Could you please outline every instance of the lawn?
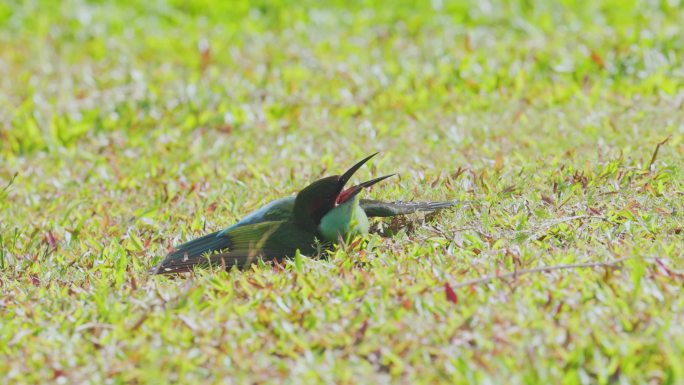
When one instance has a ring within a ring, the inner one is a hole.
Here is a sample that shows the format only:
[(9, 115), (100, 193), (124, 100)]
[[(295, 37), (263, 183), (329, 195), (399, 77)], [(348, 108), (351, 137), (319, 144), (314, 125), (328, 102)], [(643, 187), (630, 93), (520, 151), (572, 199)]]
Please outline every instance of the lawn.
[[(424, 1), (192, 1), (9, 1), (0, 5), (0, 383), (135, 383), (538, 384), (683, 384), (684, 377), (684, 4), (679, 1), (598, 0)], [(175, 245), (228, 225), (272, 199), (293, 194), (317, 178), (343, 172), (357, 160), (376, 151), (382, 152), (357, 174), (356, 182), (395, 172), (400, 176), (380, 183), (363, 196), (391, 200), (463, 200), (460, 206), (440, 213), (373, 222), (375, 233), (332, 251), (322, 260), (303, 257), (276, 266), (262, 263), (244, 271), (202, 271), (180, 276), (152, 276), (147, 273)]]

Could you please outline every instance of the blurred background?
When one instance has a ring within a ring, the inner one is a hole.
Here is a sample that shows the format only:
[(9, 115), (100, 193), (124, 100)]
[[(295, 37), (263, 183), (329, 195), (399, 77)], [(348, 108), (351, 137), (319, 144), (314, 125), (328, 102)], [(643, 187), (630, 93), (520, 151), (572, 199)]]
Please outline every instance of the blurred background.
[[(120, 138), (128, 149), (183, 146), (187, 157), (198, 146), (209, 154), (227, 151), (241, 157), (247, 154), (292, 159), (327, 156), (346, 151), (366, 153), (376, 147), (412, 146), (412, 152), (423, 155), (435, 147), (472, 161), (488, 154), (467, 154), (472, 144), (493, 152), (501, 150), (497, 135), (514, 132), (531, 109), (547, 109), (544, 119), (526, 124), (550, 134), (527, 144), (543, 150), (544, 144), (580, 131), (601, 131), (606, 140), (620, 126), (612, 114), (640, 105), (643, 115), (664, 99), (682, 100), (682, 7), (679, 1), (458, 1), (330, 1), (326, 2), (254, 1), (33, 1), (4, 1), (0, 6), (0, 91), (2, 155), (29, 154), (58, 147), (73, 148), (79, 143)], [(611, 110), (593, 114), (589, 106), (609, 103)], [(648, 97), (655, 101), (639, 102)]]

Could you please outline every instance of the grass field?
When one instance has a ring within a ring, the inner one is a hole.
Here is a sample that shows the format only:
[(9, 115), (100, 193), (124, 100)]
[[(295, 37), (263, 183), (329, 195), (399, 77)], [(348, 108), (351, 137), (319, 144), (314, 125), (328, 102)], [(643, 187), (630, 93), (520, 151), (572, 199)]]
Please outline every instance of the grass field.
[[(9, 0), (0, 5), (0, 383), (260, 383), (411, 384), (684, 384), (684, 371), (684, 4), (679, 0), (648, 1), (514, 0), (509, 1), (421, 2), (158, 1), (105, 2)], [(147, 272), (174, 245), (228, 225), (271, 199), (292, 194), (316, 178), (341, 172), (363, 156), (382, 151), (355, 180), (396, 172), (401, 176), (382, 183), (364, 196), (398, 200), (462, 200), (471, 202), (442, 213), (374, 223), (377, 233), (321, 259), (301, 258), (281, 266), (262, 264), (245, 271), (203, 271), (180, 277), (149, 276)]]

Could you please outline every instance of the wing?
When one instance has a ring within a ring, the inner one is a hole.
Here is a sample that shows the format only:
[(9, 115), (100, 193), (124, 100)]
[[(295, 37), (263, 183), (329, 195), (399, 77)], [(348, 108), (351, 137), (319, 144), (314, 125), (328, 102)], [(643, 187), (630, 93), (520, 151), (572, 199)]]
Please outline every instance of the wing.
[(273, 221), (281, 221), (291, 219), (294, 206), (295, 197), (293, 196), (274, 200), (249, 214), (233, 225), (218, 233), (220, 236), (238, 227), (262, 222)]
[[(223, 230), (212, 233), (193, 240), (176, 247), (176, 249), (165, 257), (164, 262), (169, 261), (194, 261), (207, 254), (212, 254), (230, 249), (235, 249), (234, 241), (237, 237), (229, 235), (235, 230), (241, 227), (258, 223), (280, 221), (290, 219), (294, 204), (295, 197), (287, 197), (275, 200), (263, 206), (259, 209), (251, 213), (235, 224)], [(255, 227), (248, 231), (264, 231), (262, 227)]]
[(429, 202), (404, 202), (400, 201), (392, 202), (386, 202), (363, 199), (360, 202), (361, 207), (368, 217), (388, 217), (397, 215), (410, 214), (417, 211), (430, 212), (445, 208), (451, 207), (459, 203), (459, 201)]
[(297, 250), (304, 254), (312, 254), (316, 252), (316, 239), (314, 234), (302, 230), (291, 221), (270, 221), (252, 224), (242, 225), (227, 232), (220, 237), (226, 239), (227, 248), (193, 255), (176, 251), (170, 254), (152, 271), (157, 274), (185, 272), (192, 270), (196, 266), (224, 266), (228, 268), (234, 266), (243, 267), (256, 262), (260, 258), (264, 260), (281, 260), (295, 255)]

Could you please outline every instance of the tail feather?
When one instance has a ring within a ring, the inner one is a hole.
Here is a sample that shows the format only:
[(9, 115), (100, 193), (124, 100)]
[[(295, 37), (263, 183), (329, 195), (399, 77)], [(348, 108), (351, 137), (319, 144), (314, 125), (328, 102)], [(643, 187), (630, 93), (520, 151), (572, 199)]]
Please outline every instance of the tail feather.
[(175, 250), (167, 254), (162, 263), (153, 270), (159, 274), (168, 266), (182, 264), (183, 261), (195, 261), (205, 254), (209, 255), (229, 248), (231, 244), (229, 236), (219, 236), (219, 231), (217, 231), (177, 246)]
[(296, 254), (296, 250), (289, 249), (281, 250), (244, 250), (230, 251), (213, 254), (207, 254), (198, 259), (180, 259), (165, 261), (154, 269), (151, 273), (158, 274), (166, 274), (190, 272), (196, 267), (212, 267), (225, 269), (229, 269), (234, 266), (240, 269), (244, 268), (261, 260), (265, 261), (282, 262), (285, 258), (292, 257)]

